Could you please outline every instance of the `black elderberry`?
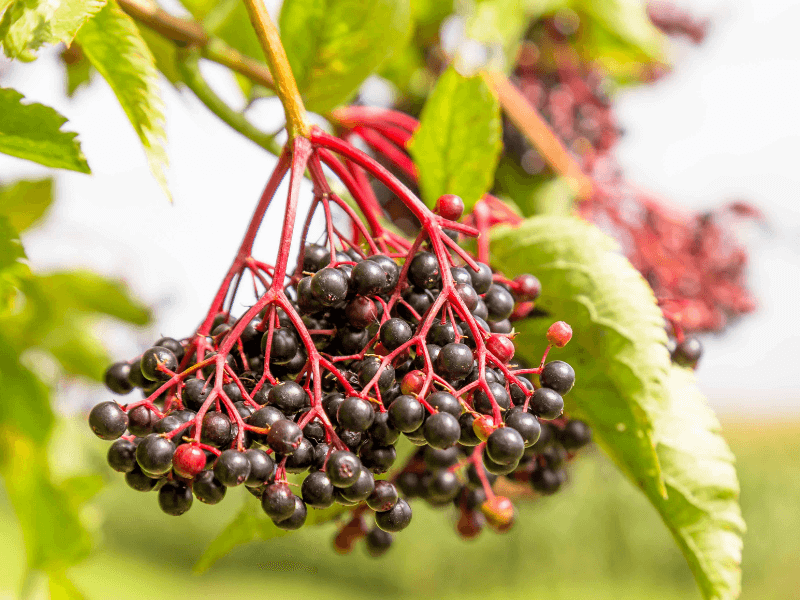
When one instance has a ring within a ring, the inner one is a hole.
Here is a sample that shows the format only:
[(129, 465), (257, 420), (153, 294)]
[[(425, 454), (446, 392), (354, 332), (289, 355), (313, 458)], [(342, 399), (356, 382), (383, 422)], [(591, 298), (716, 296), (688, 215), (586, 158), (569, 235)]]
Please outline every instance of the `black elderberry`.
[(117, 362), (108, 367), (104, 375), (104, 381), (107, 388), (114, 393), (122, 395), (127, 394), (133, 390), (134, 386), (129, 380), (129, 376), (131, 372), (131, 365), (126, 362)]
[(428, 446), (424, 449), (423, 458), (425, 464), (429, 469), (434, 470), (445, 469), (457, 463), (459, 456), (459, 449), (455, 446), (445, 449), (440, 449)]
[(356, 481), (351, 485), (340, 489), (339, 493), (342, 498), (351, 502), (363, 502), (372, 493), (375, 487), (375, 483), (373, 475), (368, 469), (362, 468)]
[(439, 470), (428, 480), (426, 488), (426, 498), (433, 503), (439, 504), (451, 501), (458, 493), (462, 487), (458, 478), (454, 472), (447, 470)]
[[(371, 300), (363, 296), (358, 296), (349, 302), (345, 308), (345, 315), (350, 326), (357, 329), (362, 329), (377, 321), (378, 317), (378, 312), (375, 303)], [(365, 260), (363, 264), (368, 264), (373, 265), (375, 264)]]
[(427, 443), (425, 436), (424, 429), (424, 425), (421, 425), (419, 428), (411, 432), (408, 432), (405, 434), (408, 440), (413, 444), (417, 446), (425, 446)]
[[(401, 296), (404, 302), (409, 306), (422, 318), (433, 304), (435, 299), (432, 293), (428, 290), (413, 287), (409, 287), (402, 291)], [(418, 319), (413, 314), (404, 304), (398, 304), (396, 309), (399, 316), (411, 323), (416, 323)]]
[(230, 445), (233, 440), (233, 433), (230, 419), (226, 414), (215, 411), (208, 411), (204, 417), (202, 423), (202, 428), (201, 441), (209, 445), (220, 448)]
[(125, 431), (128, 425), (128, 418), (126, 414), (116, 402), (110, 401), (97, 404), (91, 411), (89, 415), (89, 423), (90, 427), (96, 436), (105, 440), (113, 440), (119, 438)]
[(265, 487), (264, 491), (261, 497), (261, 506), (264, 511), (273, 521), (278, 522), (291, 516), (294, 512), (296, 507), (295, 496), (287, 483), (280, 482), (271, 484)]
[(400, 273), (399, 267), (395, 261), (389, 257), (384, 255), (375, 255), (367, 258), (370, 261), (375, 262), (381, 266), (385, 273), (386, 281), (381, 293), (389, 293), (394, 290), (398, 282)]
[(473, 289), (480, 295), (486, 294), (492, 284), (492, 272), (490, 267), (483, 263), (478, 262), (477, 265), (480, 269), (476, 272), (469, 266), (465, 267), (471, 277)]
[(176, 357), (169, 349), (158, 346), (150, 348), (143, 353), (141, 360), (141, 370), (145, 378), (151, 381), (166, 381), (171, 376), (160, 369), (162, 368), (174, 372), (178, 369), (178, 362)]
[(136, 445), (134, 442), (122, 439), (117, 439), (110, 446), (107, 456), (107, 461), (110, 467), (118, 472), (127, 473), (131, 472), (137, 467), (136, 456)]
[(307, 518), (307, 508), (304, 502), (298, 497), (294, 495), (294, 500), (295, 506), (292, 514), (288, 517), (275, 522), (277, 527), (284, 530), (295, 530), (299, 529), (304, 525)]
[(473, 316), (473, 317), (481, 319), (485, 321), (489, 318), (489, 314), (486, 305), (483, 300), (479, 298), (474, 309), (471, 311)]
[(566, 395), (572, 388), (575, 382), (575, 373), (572, 367), (567, 363), (563, 361), (552, 361), (545, 364), (540, 376), (540, 380), (542, 387), (552, 389), (562, 396)]
[(179, 516), (188, 511), (191, 507), (193, 500), (192, 490), (185, 483), (174, 481), (169, 481), (159, 491), (158, 500), (161, 510), (168, 515)]
[(163, 434), (167, 434), (181, 427), (184, 423), (181, 418), (173, 413), (157, 421), (152, 428), (152, 433)]
[(483, 449), (482, 459), (484, 466), (487, 472), (497, 475), (507, 475), (516, 470), (519, 464), (519, 460), (508, 464), (504, 464), (495, 462), (489, 457), (485, 448)]
[(350, 451), (357, 452), (364, 440), (364, 433), (345, 429), (338, 429), (336, 433), (341, 441), (347, 446)]
[[(325, 429), (324, 425), (319, 419), (315, 418), (315, 419), (307, 423), (303, 429), (303, 436), (310, 441), (317, 443), (324, 442), (326, 438)], [(301, 416), (308, 414), (304, 413)]]
[[(255, 411), (247, 420), (248, 424), (254, 427), (262, 429), (268, 429), (276, 422), (285, 418), (284, 414), (276, 408), (272, 406), (265, 406)], [(254, 432), (251, 432), (253, 439), (261, 443), (266, 443), (268, 435)]]
[(474, 432), (473, 425), (475, 417), (472, 413), (466, 412), (459, 417), (459, 422), (461, 430), (459, 441), (461, 445), (470, 447), (477, 446), (481, 441)]
[(412, 432), (416, 430), (422, 425), (425, 415), (425, 408), (419, 401), (411, 396), (405, 395), (401, 395), (394, 400), (388, 410), (390, 424), (400, 431), (406, 433)]
[(393, 483), (383, 480), (378, 480), (374, 482), (374, 488), (370, 495), (365, 499), (368, 507), (377, 512), (384, 512), (392, 509), (398, 501), (399, 497), (397, 489)]
[(386, 532), (393, 533), (398, 532), (404, 529), (410, 524), (412, 517), (412, 512), (410, 507), (406, 501), (400, 498), (391, 510), (374, 513), (377, 526), (382, 530)]
[(143, 388), (150, 386), (153, 383), (144, 376), (141, 370), (141, 359), (138, 359), (130, 363), (130, 371), (128, 378), (129, 383), (134, 387)]
[(453, 279), (454, 284), (458, 284), (462, 283), (472, 285), (472, 279), (469, 272), (466, 268), (462, 267), (451, 267), (450, 272)]
[(450, 322), (444, 323), (437, 321), (430, 328), (426, 337), (427, 342), (437, 345), (441, 347), (456, 341), (456, 330)]
[(383, 292), (387, 285), (387, 273), (378, 262), (371, 260), (367, 260), (358, 263), (353, 269), (351, 276), (351, 280), (354, 292), (359, 295), (364, 296), (370, 296)]
[(226, 493), (227, 488), (216, 478), (212, 470), (205, 470), (198, 474), (195, 478), (192, 485), (192, 491), (197, 499), (206, 504), (213, 505), (222, 501)]
[(568, 454), (564, 447), (558, 444), (552, 444), (542, 451), (541, 456), (544, 460), (547, 466), (552, 469), (556, 469), (562, 466), (567, 459)]
[(136, 436), (143, 437), (151, 433), (156, 422), (159, 420), (155, 412), (154, 412), (146, 406), (140, 405), (129, 410), (127, 414), (128, 420), (128, 428), (131, 433)]
[(491, 333), (507, 334), (511, 334), (513, 330), (513, 326), (508, 319), (497, 321), (488, 321)]
[(295, 414), (304, 408), (309, 399), (307, 393), (300, 385), (293, 381), (287, 381), (279, 383), (270, 389), (268, 396), (268, 403), (274, 406), (286, 415)]
[(412, 258), (408, 272), (408, 277), (412, 284), (420, 288), (431, 289), (439, 287), (441, 283), (440, 265), (436, 257), (433, 253), (423, 251), (418, 253)]
[(330, 450), (330, 446), (326, 443), (319, 443), (314, 448), (314, 457), (312, 465), (311, 470), (323, 470), (327, 461), (328, 454)]
[(368, 431), (369, 438), (380, 445), (393, 445), (399, 439), (400, 431), (392, 426), (389, 421), (389, 415), (388, 411), (381, 412), (375, 410), (373, 422)]
[(310, 287), (312, 293), (317, 300), (324, 306), (333, 306), (341, 302), (347, 297), (348, 287), (347, 277), (339, 270), (334, 268), (326, 267), (319, 271), (311, 278)]
[(291, 473), (300, 473), (309, 469), (313, 463), (314, 457), (314, 448), (308, 440), (303, 438), (295, 451), (291, 455), (287, 457), (285, 465), (286, 470)]
[[(503, 385), (497, 382), (493, 382), (487, 384), (492, 396), (502, 412), (510, 409), (510, 398), (508, 393)], [(473, 395), (473, 409), (483, 414), (492, 414), (493, 410), (493, 406), (489, 396), (482, 387), (478, 387)]]
[(241, 418), (244, 420), (248, 419), (253, 413), (255, 410), (251, 405), (247, 404), (243, 401), (239, 401), (234, 403), (234, 407)]
[(338, 488), (344, 488), (354, 484), (357, 480), (362, 469), (360, 461), (356, 455), (348, 451), (335, 451), (330, 454), (326, 468), (326, 473), (333, 485)]
[(150, 434), (139, 443), (136, 450), (136, 458), (139, 465), (146, 473), (158, 475), (165, 474), (171, 470), (172, 466), (172, 458), (176, 447), (173, 442), (157, 434)]
[(215, 462), (213, 469), (215, 475), (220, 482), (227, 487), (233, 487), (243, 484), (250, 474), (250, 463), (245, 454), (233, 449), (227, 449), (222, 452)]
[(474, 489), (482, 488), (483, 485), (479, 473), (478, 469), (480, 469), (485, 477), (490, 486), (494, 484), (498, 477), (496, 474), (487, 471), (483, 465), (476, 468), (474, 463), (470, 463), (466, 471), (467, 477), (467, 485)]
[[(509, 385), (510, 395), (515, 406), (520, 406), (524, 404), (526, 400), (526, 395), (522, 388), (516, 383), (512, 383)], [(530, 392), (536, 391), (533, 385), (528, 379), (523, 376), (516, 376), (524, 388)]]
[(413, 337), (413, 332), (410, 326), (405, 320), (396, 317), (388, 320), (381, 325), (380, 330), (380, 341), (387, 350), (392, 351), (407, 343)]
[(363, 432), (367, 430), (372, 424), (374, 417), (374, 411), (371, 403), (357, 397), (347, 397), (342, 403), (337, 413), (337, 420), (340, 426), (353, 431)]
[(381, 367), (381, 360), (376, 357), (368, 357), (362, 361), (359, 370), (359, 382), (362, 386), (366, 386), (379, 372), (378, 385), (379, 389), (383, 392), (388, 390), (395, 384), (395, 371), (391, 364), (387, 364)]
[(266, 353), (268, 343), (270, 342), (269, 355), (270, 364), (286, 364), (295, 356), (299, 348), (299, 344), (297, 338), (294, 333), (287, 328), (282, 327), (271, 332), (272, 338), (269, 342), (270, 330), (265, 331), (261, 339), (261, 347), (262, 353)]
[(170, 337), (162, 337), (153, 344), (153, 346), (162, 347), (166, 348), (171, 351), (179, 362), (183, 359), (185, 352), (184, 348), (180, 341)]
[(306, 504), (315, 508), (323, 509), (332, 506), (334, 502), (334, 494), (335, 488), (326, 474), (321, 471), (314, 471), (305, 478), (301, 486), (301, 495), (303, 500)]
[(559, 434), (559, 440), (566, 450), (573, 450), (578, 449), (590, 443), (592, 438), (592, 433), (590, 427), (584, 422), (580, 420), (569, 420)]
[(369, 555), (375, 558), (379, 557), (386, 553), (390, 548), (393, 542), (393, 538), (392, 534), (375, 527), (366, 534), (365, 539), (365, 543), (366, 549)]
[(138, 464), (133, 469), (125, 474), (125, 480), (127, 485), (136, 491), (147, 492), (154, 490), (160, 482), (160, 479), (151, 477), (144, 473)]
[(271, 426), (267, 436), (267, 442), (270, 448), (277, 453), (285, 456), (289, 456), (297, 450), (303, 439), (302, 431), (296, 423), (287, 419), (282, 419), (277, 421)]
[(505, 423), (507, 427), (515, 430), (521, 435), (525, 447), (529, 447), (536, 443), (540, 436), (541, 432), (541, 426), (539, 422), (533, 414), (521, 410), (521, 408), (514, 408), (509, 411), (505, 418)]
[(563, 399), (559, 393), (550, 388), (543, 387), (536, 390), (531, 397), (529, 408), (532, 413), (541, 419), (550, 420), (554, 419), (561, 415), (564, 406)]
[(462, 414), (462, 407), (458, 399), (450, 393), (442, 391), (431, 393), (426, 399), (426, 401), (439, 412), (446, 412), (451, 414), (457, 418)]
[[(471, 349), (475, 349), (476, 345), (474, 335), (471, 327), (466, 322), (460, 325), (463, 337), (462, 342)], [(488, 333), (490, 330), (488, 324), (480, 317), (473, 315), (475, 323), (478, 329)]]
[(363, 466), (372, 472), (378, 474), (386, 473), (391, 467), (395, 461), (397, 456), (395, 447), (392, 445), (381, 445), (373, 440), (368, 440), (359, 448), (359, 456)]
[(186, 407), (195, 411), (199, 411), (205, 401), (208, 397), (213, 387), (207, 380), (194, 378), (186, 380), (182, 393), (182, 399)]
[(493, 284), (485, 294), (483, 300), (487, 308), (489, 319), (493, 321), (500, 321), (508, 318), (513, 311), (514, 305), (514, 298), (508, 290), (498, 284)]
[[(432, 366), (436, 364), (437, 358), (441, 350), (441, 347), (435, 344), (426, 344), (426, 349)], [(411, 364), (412, 369), (423, 370), (423, 371), (427, 369), (425, 358), (422, 352), (418, 352)]]
[(432, 447), (442, 449), (447, 448), (455, 444), (460, 438), (461, 429), (457, 418), (450, 413), (440, 412), (429, 416), (423, 425), (424, 437), (427, 443)]
[(273, 478), (276, 466), (273, 458), (261, 449), (252, 448), (245, 451), (244, 455), (249, 462), (250, 468), (248, 476), (243, 483), (247, 486), (255, 487), (263, 484)]
[(305, 314), (310, 314), (318, 312), (324, 308), (321, 303), (312, 292), (311, 285), (312, 276), (308, 276), (300, 280), (297, 284), (297, 301), (300, 311)]
[(455, 286), (455, 290), (458, 295), (464, 304), (467, 310), (471, 312), (476, 308), (480, 298), (470, 284), (462, 283)]
[(369, 335), (366, 329), (356, 329), (349, 326), (344, 326), (337, 329), (336, 337), (342, 352), (347, 356), (359, 353), (365, 347), (369, 340)]
[(442, 347), (437, 358), (435, 367), (437, 372), (447, 379), (457, 380), (465, 377), (469, 374), (473, 367), (473, 354), (469, 347), (461, 343), (449, 343)]
[(309, 244), (304, 247), (302, 262), (302, 271), (312, 273), (316, 272), (328, 264), (329, 252), (325, 247), (314, 244)]
[(288, 362), (284, 364), (277, 364), (272, 367), (273, 374), (277, 377), (281, 377), (285, 375), (296, 375), (306, 366), (308, 358), (304, 347), (300, 346), (292, 359)]
[(395, 483), (400, 492), (407, 498), (419, 497), (421, 491), (420, 478), (418, 474), (410, 471), (404, 471), (398, 475)]
[(673, 361), (681, 366), (694, 368), (697, 364), (702, 355), (702, 345), (698, 338), (692, 337), (688, 337), (676, 345), (675, 349), (671, 353)]
[(338, 423), (336, 419), (338, 412), (338, 410), (344, 400), (344, 396), (337, 392), (325, 395), (322, 401), (322, 406), (325, 413), (334, 425)]
[(544, 495), (551, 495), (558, 491), (563, 484), (566, 478), (564, 472), (545, 468), (534, 469), (530, 480), (532, 488), (536, 491)]
[(507, 465), (519, 462), (523, 455), (525, 446), (524, 440), (521, 434), (515, 429), (511, 427), (501, 427), (492, 432), (487, 439), (486, 447), (486, 451), (491, 460), (499, 464)]

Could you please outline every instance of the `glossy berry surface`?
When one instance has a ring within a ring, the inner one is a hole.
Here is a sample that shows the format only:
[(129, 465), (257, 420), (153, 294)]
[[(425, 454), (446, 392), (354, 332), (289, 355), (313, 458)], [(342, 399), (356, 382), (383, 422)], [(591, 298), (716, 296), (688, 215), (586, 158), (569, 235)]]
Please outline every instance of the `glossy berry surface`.
[(575, 382), (575, 373), (572, 367), (568, 363), (561, 361), (552, 361), (545, 364), (540, 376), (540, 380), (543, 387), (551, 389), (563, 396), (567, 394), (572, 388)]
[(89, 423), (90, 427), (97, 437), (106, 440), (113, 440), (119, 438), (125, 431), (128, 425), (128, 419), (126, 413), (121, 409), (117, 403), (109, 401), (98, 404), (91, 410), (89, 417)]

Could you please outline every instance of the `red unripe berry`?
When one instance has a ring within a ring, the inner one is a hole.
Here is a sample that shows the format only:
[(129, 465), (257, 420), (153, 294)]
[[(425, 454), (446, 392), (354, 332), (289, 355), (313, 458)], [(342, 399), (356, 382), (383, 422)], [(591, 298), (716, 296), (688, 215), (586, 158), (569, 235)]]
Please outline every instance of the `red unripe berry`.
[(548, 342), (553, 345), (560, 348), (565, 346), (570, 340), (572, 336), (572, 328), (565, 322), (559, 321), (552, 324), (549, 328), (546, 335)]
[(439, 197), (435, 205), (435, 212), (444, 218), (453, 221), (457, 221), (462, 217), (465, 207), (462, 199), (458, 196), (450, 194), (446, 194)]
[(173, 456), (173, 470), (179, 475), (188, 479), (192, 479), (204, 469), (206, 465), (206, 457), (204, 452), (197, 444), (180, 444), (176, 449)]
[(426, 377), (424, 372), (420, 370), (414, 370), (405, 375), (401, 382), (401, 390), (402, 394), (411, 395), (416, 395), (420, 393), (425, 382)]
[(514, 343), (508, 336), (499, 334), (492, 334), (486, 343), (487, 349), (499, 360), (503, 363), (506, 364), (513, 358), (515, 351)]
[(485, 501), (481, 506), (481, 510), (485, 517), (488, 525), (496, 531), (501, 532), (507, 531), (513, 526), (516, 517), (516, 513), (514, 505), (508, 498), (501, 496), (497, 496)]
[(489, 436), (496, 428), (494, 425), (493, 418), (489, 415), (480, 415), (473, 420), (473, 431), (480, 440), (485, 442)]
[(470, 510), (462, 510), (456, 525), (456, 530), (462, 539), (472, 539), (478, 536), (482, 531), (486, 521), (483, 515), (478, 512)]
[(541, 284), (537, 278), (530, 274), (522, 274), (515, 278), (513, 282), (513, 290), (517, 300), (522, 302), (527, 301), (533, 301), (537, 299), (541, 292)]

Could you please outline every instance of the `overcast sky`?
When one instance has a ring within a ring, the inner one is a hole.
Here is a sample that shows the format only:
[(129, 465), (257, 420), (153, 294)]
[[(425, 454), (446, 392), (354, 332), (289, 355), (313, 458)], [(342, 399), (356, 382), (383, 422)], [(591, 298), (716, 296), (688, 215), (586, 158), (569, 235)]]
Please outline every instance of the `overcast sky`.
[[(724, 336), (706, 339), (706, 352), (698, 372), (703, 387), (717, 409), (747, 411), (757, 402), (756, 417), (769, 410), (800, 411), (800, 318), (797, 307), (800, 296), (800, 118), (800, 45), (797, 41), (800, 4), (792, 0), (697, 0), (693, 5), (698, 13), (713, 17), (714, 26), (702, 47), (677, 46), (675, 72), (656, 85), (625, 92), (617, 102), (618, 116), (627, 133), (617, 152), (631, 180), (687, 207), (709, 208), (733, 198), (749, 199), (767, 214), (770, 232), (754, 228), (746, 234), (751, 254), (750, 282), (760, 302), (759, 312), (736, 323)], [(69, 128), (78, 132), (94, 175), (57, 173), (58, 200), (45, 223), (23, 238), (33, 265), (40, 269), (81, 266), (125, 279), (144, 301), (156, 307), (156, 332), (177, 337), (188, 335), (197, 325), (230, 262), (274, 159), (218, 122), (201, 104), (163, 84), (170, 158), (169, 181), (176, 201), (171, 206), (150, 176), (139, 143), (107, 85), (98, 78), (73, 101), (61, 93), (61, 75), (51, 55), (31, 65), (14, 66), (2, 79), (2, 85), (16, 87), (30, 99), (52, 105), (69, 118)], [(116, 357), (138, 354), (154, 336), (114, 330), (105, 336)], [(0, 181), (46, 173), (31, 163), (0, 155)], [(261, 235), (255, 254), (273, 257), (278, 235)], [(267, 121), (276, 107), (267, 101), (260, 111)], [(279, 204), (266, 223), (277, 226)]]

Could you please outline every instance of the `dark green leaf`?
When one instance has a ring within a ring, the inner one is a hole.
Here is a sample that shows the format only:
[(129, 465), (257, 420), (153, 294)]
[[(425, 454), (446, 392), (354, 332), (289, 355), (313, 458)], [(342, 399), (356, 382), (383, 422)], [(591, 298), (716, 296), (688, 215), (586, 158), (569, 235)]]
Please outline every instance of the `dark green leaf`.
[(100, 10), (105, 2), (101, 0), (64, 0), (57, 2), (42, 0), (13, 0), (0, 21), (0, 43), (6, 56), (26, 60), (35, 59), (35, 51), (45, 44), (51, 44), (61, 42), (69, 44), (86, 20)]
[(0, 152), (39, 163), (49, 167), (69, 169), (85, 173), (91, 172), (76, 137), (75, 133), (60, 130), (67, 120), (53, 109), (38, 103), (23, 104), (23, 95), (16, 91), (8, 88), (0, 88)]
[(110, 0), (107, 5), (80, 29), (77, 38), (87, 58), (110, 85), (141, 141), (152, 173), (165, 192), (169, 197), (165, 169), (168, 161), (164, 147), (165, 139), (163, 107), (158, 88), (158, 74), (153, 56), (133, 20), (118, 7), (114, 0)]
[(461, 196), (468, 211), (491, 187), (502, 146), (499, 103), (481, 76), (463, 77), (451, 66), (440, 78), (422, 111), (420, 126), (408, 146), (417, 168), (423, 199), (431, 207), (441, 194), (455, 194)]
[(22, 180), (0, 187), (0, 213), (6, 215), (11, 226), (18, 231), (24, 231), (39, 221), (43, 216), (53, 200), (53, 182), (50, 178), (35, 180)]
[(281, 36), (299, 88), (309, 110), (324, 114), (353, 97), (363, 81), (397, 50), (403, 47), (409, 35), (411, 22), (409, 0), (285, 0), (280, 17)]

